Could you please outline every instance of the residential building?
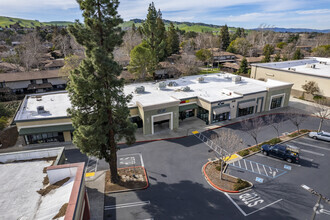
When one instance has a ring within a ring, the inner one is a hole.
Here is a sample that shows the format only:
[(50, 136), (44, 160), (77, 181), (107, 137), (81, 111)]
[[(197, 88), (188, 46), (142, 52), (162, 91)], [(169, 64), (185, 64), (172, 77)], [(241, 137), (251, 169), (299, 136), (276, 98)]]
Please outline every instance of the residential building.
[(0, 201), (1, 205), (1, 219), (60, 219), (89, 220), (90, 216), (89, 203), (86, 190), (84, 176), (84, 163), (64, 164), (65, 160), (64, 147), (60, 148), (56, 148), (17, 152), (0, 154), (0, 171), (2, 175), (0, 179), (0, 184), (2, 185)]
[[(161, 124), (171, 130), (176, 130), (179, 126), (179, 119), (184, 123), (185, 118), (194, 117), (204, 121), (209, 124), (266, 111), (286, 106), (288, 105), (292, 84), (273, 80), (269, 80), (265, 82), (235, 75), (227, 73), (219, 73), (215, 74), (188, 76), (177, 79), (162, 81), (158, 83), (154, 82), (148, 82), (133, 84), (129, 84), (124, 87), (124, 91), (127, 95), (131, 94), (133, 97), (128, 106), (130, 110), (130, 119), (143, 129), (144, 135), (153, 134), (159, 130)], [(14, 122), (17, 126), (19, 134), (25, 137), (26, 144), (57, 141), (71, 141), (73, 128), (71, 120), (67, 114), (67, 110), (71, 105), (69, 98), (67, 93), (63, 91), (33, 95), (27, 95), (23, 101), (15, 117)]]
[(67, 81), (61, 76), (59, 74), (59, 70), (58, 69), (54, 70), (40, 71), (22, 72), (0, 73), (0, 92), (11, 92), (15, 94), (40, 93), (48, 91), (65, 89)]
[(273, 79), (291, 83), (293, 84), (292, 90), (291, 92), (293, 96), (299, 97), (306, 91), (301, 87), (307, 83), (307, 82), (312, 81), (316, 82), (319, 90), (318, 94), (330, 99), (330, 58), (313, 57), (306, 59), (281, 62), (265, 63), (255, 64), (251, 64), (252, 67), (251, 72), (251, 78), (260, 80), (264, 80)]

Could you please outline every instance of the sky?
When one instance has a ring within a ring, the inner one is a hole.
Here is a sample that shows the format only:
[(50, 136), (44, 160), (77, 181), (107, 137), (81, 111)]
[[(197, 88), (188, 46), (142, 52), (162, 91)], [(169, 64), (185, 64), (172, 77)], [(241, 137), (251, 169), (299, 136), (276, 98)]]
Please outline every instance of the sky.
[[(164, 19), (176, 21), (200, 22), (210, 24), (222, 25), (226, 24), (233, 27), (256, 28), (262, 26), (273, 27), (296, 28), (330, 29), (330, 0), (154, 0), (155, 7), (161, 10)], [(78, 3), (74, 0), (0, 0), (0, 16), (16, 17), (21, 18), (43, 21), (73, 21), (77, 19), (82, 20), (81, 12)], [(145, 19), (148, 7), (152, 0), (121, 0), (118, 10), (121, 17), (126, 21), (134, 18)]]

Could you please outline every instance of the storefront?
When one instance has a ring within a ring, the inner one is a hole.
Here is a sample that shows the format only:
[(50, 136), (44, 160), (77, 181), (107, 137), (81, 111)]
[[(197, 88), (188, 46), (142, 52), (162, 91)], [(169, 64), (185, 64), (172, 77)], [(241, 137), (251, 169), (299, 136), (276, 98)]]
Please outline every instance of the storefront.
[(239, 103), (238, 108), (238, 116), (236, 117), (239, 117), (247, 115), (254, 114), (254, 110), (256, 105), (256, 101), (254, 100), (252, 101), (244, 101), (243, 103)]
[(197, 112), (197, 117), (206, 122), (206, 124), (209, 124), (209, 111), (201, 107), (198, 107)]
[(229, 105), (221, 107), (213, 108), (213, 114), (212, 123), (214, 123), (227, 120), (230, 119), (230, 109)]

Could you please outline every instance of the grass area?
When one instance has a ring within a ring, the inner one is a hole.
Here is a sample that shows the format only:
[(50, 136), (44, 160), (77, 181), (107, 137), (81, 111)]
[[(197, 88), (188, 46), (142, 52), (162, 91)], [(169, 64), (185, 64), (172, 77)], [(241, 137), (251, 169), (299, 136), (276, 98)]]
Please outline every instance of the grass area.
[(299, 132), (299, 134), (297, 131), (293, 133), (288, 135), (290, 137), (295, 137), (301, 134), (306, 133), (311, 131), (307, 129), (301, 129)]
[(68, 26), (66, 25), (71, 24), (74, 22), (64, 21), (56, 21), (46, 22), (42, 22), (35, 20), (24, 19), (18, 18), (14, 18), (10, 17), (0, 16), (0, 27), (3, 27), (11, 25), (16, 23), (17, 21), (22, 27), (26, 27), (30, 28), (40, 26), (54, 25), (63, 26)]

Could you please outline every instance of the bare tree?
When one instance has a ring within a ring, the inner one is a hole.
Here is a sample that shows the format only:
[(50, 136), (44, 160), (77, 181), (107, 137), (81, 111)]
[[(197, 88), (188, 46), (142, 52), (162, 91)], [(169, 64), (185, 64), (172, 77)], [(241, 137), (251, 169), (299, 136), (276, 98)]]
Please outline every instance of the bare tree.
[(213, 142), (215, 144), (220, 148), (218, 153), (220, 157), (221, 168), (220, 173), (220, 178), (222, 181), (222, 173), (225, 163), (228, 162), (233, 154), (242, 149), (243, 143), (243, 142), (239, 135), (237, 135), (235, 131), (230, 129), (221, 129), (215, 134), (211, 135), (211, 139)]
[(279, 116), (281, 115), (275, 114), (272, 114), (268, 115), (265, 119), (266, 123), (268, 124), (275, 129), (277, 133), (277, 137), (279, 137), (280, 136), (279, 131), (281, 124), (282, 126), (283, 121), (283, 117)]
[(325, 99), (319, 99), (315, 104), (315, 115), (320, 118), (320, 122), (318, 130), (319, 133), (321, 131), (324, 120), (329, 118), (330, 116), (330, 102)]
[(124, 55), (129, 56), (131, 51), (134, 47), (138, 45), (142, 42), (142, 38), (141, 35), (135, 30), (131, 29), (126, 31), (124, 36), (123, 37), (123, 42), (122, 47), (123, 47), (126, 54)]
[(298, 133), (300, 133), (300, 128), (301, 124), (307, 120), (308, 116), (304, 114), (300, 113), (297, 113), (293, 111), (288, 111), (290, 112), (286, 115), (288, 116), (288, 120), (295, 126), (296, 126)]
[(256, 117), (254, 118), (242, 121), (241, 124), (241, 126), (244, 132), (248, 133), (255, 141), (257, 146), (258, 144), (258, 136), (262, 127), (264, 124), (264, 122), (262, 118), (260, 117)]

